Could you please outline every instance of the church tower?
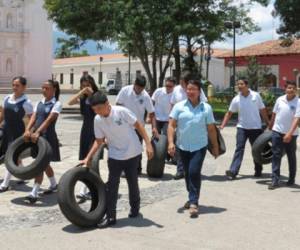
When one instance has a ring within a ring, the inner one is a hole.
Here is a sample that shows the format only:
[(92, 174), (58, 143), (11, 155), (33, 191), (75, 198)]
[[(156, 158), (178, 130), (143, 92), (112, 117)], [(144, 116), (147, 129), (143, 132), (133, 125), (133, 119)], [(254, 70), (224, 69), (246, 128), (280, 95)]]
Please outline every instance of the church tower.
[(0, 0), (0, 87), (7, 87), (10, 83), (13, 77), (21, 75), (26, 77), (28, 81), (28, 87), (39, 87), (41, 83), (51, 77), (52, 53), (52, 23), (47, 18), (46, 12), (43, 8), (43, 0)]

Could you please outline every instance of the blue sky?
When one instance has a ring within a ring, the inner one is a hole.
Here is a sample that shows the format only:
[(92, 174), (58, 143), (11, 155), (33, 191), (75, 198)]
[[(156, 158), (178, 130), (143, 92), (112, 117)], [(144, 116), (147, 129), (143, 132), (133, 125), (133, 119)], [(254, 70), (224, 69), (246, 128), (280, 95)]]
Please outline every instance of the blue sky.
[[(237, 48), (245, 47), (250, 45), (269, 40), (276, 39), (280, 36), (275, 32), (279, 25), (279, 21), (278, 18), (274, 19), (271, 14), (273, 8), (273, 4), (274, 0), (272, 0), (268, 7), (264, 7), (258, 4), (254, 4), (251, 9), (249, 14), (253, 19), (256, 24), (261, 28), (261, 31), (250, 34), (237, 35), (236, 40), (236, 44)], [(101, 51), (97, 51), (96, 46), (96, 42), (90, 41), (81, 49), (87, 49), (90, 54), (104, 54), (117, 52), (115, 44), (105, 43), (103, 44), (103, 48)], [(217, 42), (212, 46), (215, 48), (221, 48), (232, 49), (232, 39), (227, 39), (222, 42)], [(64, 34), (60, 32), (54, 27), (54, 51), (57, 44), (55, 42), (58, 36), (64, 36)], [(236, 0), (240, 2), (244, 0)]]

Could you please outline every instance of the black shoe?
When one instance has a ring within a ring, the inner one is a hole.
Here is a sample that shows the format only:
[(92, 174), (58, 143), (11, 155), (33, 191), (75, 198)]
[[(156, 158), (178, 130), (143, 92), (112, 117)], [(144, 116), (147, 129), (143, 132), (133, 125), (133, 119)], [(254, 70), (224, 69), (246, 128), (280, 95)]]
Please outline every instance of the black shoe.
[(9, 190), (9, 185), (8, 187), (4, 187), (0, 186), (0, 193), (3, 193)]
[(131, 210), (129, 214), (128, 213), (128, 218), (134, 218), (138, 217), (140, 213), (139, 214), (139, 210)]
[(279, 183), (277, 182), (271, 182), (273, 183), (269, 185), (268, 188), (269, 190), (273, 190), (279, 188)]
[(177, 172), (174, 176), (173, 178), (174, 180), (178, 180), (184, 178), (184, 173)]
[(38, 198), (33, 196), (34, 195), (29, 194), (31, 195), (26, 196), (25, 199), (27, 202), (28, 200), (30, 204), (33, 204), (37, 202)]
[(114, 218), (106, 218), (104, 219), (99, 223), (97, 225), (98, 228), (103, 229), (111, 226), (116, 224), (116, 219)]
[(261, 177), (262, 176), (262, 172), (260, 171), (255, 171), (254, 176), (255, 177)]
[(228, 169), (225, 173), (228, 178), (229, 176), (229, 179), (234, 180), (236, 178), (236, 174), (233, 173), (229, 170)]
[(188, 201), (184, 204), (183, 208), (185, 209), (189, 209), (190, 207), (190, 202)]
[(77, 199), (79, 199), (78, 204), (81, 204), (87, 201), (87, 200), (91, 200), (91, 193), (89, 192), (85, 194), (81, 194), (81, 193), (77, 195), (76, 196)]
[(142, 168), (138, 168), (137, 172), (138, 170), (138, 175), (141, 175), (142, 173)]
[(43, 192), (44, 195), (53, 194), (51, 193), (57, 192), (58, 186), (58, 185), (53, 186), (55, 187), (51, 187), (51, 186)]
[(286, 186), (291, 186), (295, 185), (295, 180), (290, 179), (286, 182)]

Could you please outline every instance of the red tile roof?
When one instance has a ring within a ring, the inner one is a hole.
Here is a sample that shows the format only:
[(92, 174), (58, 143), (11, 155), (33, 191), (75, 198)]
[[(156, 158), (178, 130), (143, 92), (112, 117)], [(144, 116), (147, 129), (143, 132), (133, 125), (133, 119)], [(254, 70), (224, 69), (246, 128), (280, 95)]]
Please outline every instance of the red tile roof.
[[(236, 56), (238, 57), (259, 56), (280, 55), (296, 54), (300, 54), (300, 38), (299, 40), (295, 40), (292, 45), (288, 47), (280, 45), (282, 44), (282, 40), (274, 40), (268, 41), (253, 45), (240, 49), (236, 51)], [(228, 53), (221, 54), (217, 57), (224, 58), (233, 57), (232, 52), (226, 52)]]

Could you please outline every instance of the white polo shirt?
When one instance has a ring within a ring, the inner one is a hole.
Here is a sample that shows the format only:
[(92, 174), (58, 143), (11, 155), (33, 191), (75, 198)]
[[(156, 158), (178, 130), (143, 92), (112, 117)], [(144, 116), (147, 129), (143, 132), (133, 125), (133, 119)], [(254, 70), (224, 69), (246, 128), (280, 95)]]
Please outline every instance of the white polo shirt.
[(33, 106), (31, 102), (25, 94), (21, 96), (20, 97), (15, 99), (14, 94), (12, 94), (5, 97), (3, 102), (1, 106), (5, 108), (5, 103), (7, 102), (11, 104), (16, 104), (20, 102), (24, 101), (23, 106), (24, 110), (26, 115), (31, 115), (33, 112)]
[(116, 99), (116, 103), (121, 105), (127, 108), (133, 112), (136, 116), (138, 120), (139, 121), (143, 124), (145, 124), (144, 118), (145, 112), (146, 111), (149, 113), (153, 113), (154, 109), (152, 101), (148, 93), (144, 90), (138, 95), (135, 92), (133, 88), (134, 87), (133, 85), (129, 85), (122, 88), (119, 93)]
[[(287, 98), (285, 94), (277, 99), (275, 105), (273, 109), (273, 111), (276, 115), (274, 123), (272, 130), (273, 130), (279, 133), (285, 134), (290, 130), (293, 120), (295, 116), (297, 107), (298, 107), (299, 99), (297, 96), (293, 99), (289, 101), (288, 102)], [(293, 135), (298, 135), (298, 129), (296, 129)]]
[[(172, 94), (170, 102), (171, 102), (171, 105), (175, 105), (177, 103), (187, 99), (187, 96), (186, 91), (181, 85), (177, 85), (174, 89), (173, 94)], [(202, 89), (201, 90), (200, 98), (201, 102), (206, 102), (208, 101), (206, 96)]]
[(237, 127), (247, 129), (261, 129), (262, 125), (262, 123), (260, 115), (260, 110), (265, 108), (265, 106), (259, 93), (256, 92), (249, 89), (250, 92), (248, 96), (246, 97), (240, 94), (234, 97), (230, 104), (229, 111), (235, 113), (239, 112), (238, 113), (238, 122)]
[(296, 109), (295, 116), (293, 117), (297, 118), (300, 118), (300, 101), (299, 99), (298, 104)]
[(159, 121), (163, 121), (165, 122), (169, 120), (169, 115), (172, 107), (170, 102), (172, 94), (172, 92), (168, 94), (165, 87), (163, 87), (161, 88), (156, 89), (152, 96), (152, 100), (155, 102), (154, 105), (156, 119)]
[(103, 117), (97, 114), (94, 119), (94, 130), (96, 139), (101, 139), (106, 138), (108, 145), (108, 157), (117, 160), (126, 160), (137, 156), (142, 153), (142, 146), (135, 131), (134, 125), (137, 120), (136, 116), (131, 111), (124, 107), (120, 106), (111, 106), (111, 111), (108, 117)]

